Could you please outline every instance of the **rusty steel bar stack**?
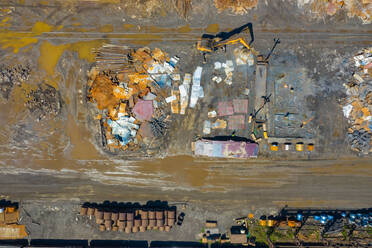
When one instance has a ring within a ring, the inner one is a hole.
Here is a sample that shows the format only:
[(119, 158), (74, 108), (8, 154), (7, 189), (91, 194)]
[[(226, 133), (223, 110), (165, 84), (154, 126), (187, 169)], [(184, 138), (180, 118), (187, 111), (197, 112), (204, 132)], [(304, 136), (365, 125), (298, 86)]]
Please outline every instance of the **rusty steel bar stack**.
[(115, 231), (130, 233), (144, 232), (147, 230), (156, 230), (169, 232), (175, 224), (176, 214), (176, 207), (171, 207), (160, 205), (155, 205), (154, 202), (148, 202), (146, 206), (142, 206), (137, 203), (122, 203), (118, 204), (117, 202), (110, 203), (105, 201), (103, 204), (85, 203), (80, 207), (80, 215), (89, 217), (91, 219), (94, 215), (95, 223), (99, 225), (99, 231)]

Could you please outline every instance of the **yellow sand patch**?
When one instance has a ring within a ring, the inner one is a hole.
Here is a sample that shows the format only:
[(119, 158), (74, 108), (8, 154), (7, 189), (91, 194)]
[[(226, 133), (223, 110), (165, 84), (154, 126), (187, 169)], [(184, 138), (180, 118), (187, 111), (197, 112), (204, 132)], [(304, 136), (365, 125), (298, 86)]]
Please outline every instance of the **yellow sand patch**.
[(2, 22), (0, 23), (5, 23), (9, 21), (10, 19), (10, 17), (6, 17), (0, 21)]
[(77, 52), (80, 59), (84, 59), (91, 63), (95, 61), (95, 55), (92, 51), (93, 48), (97, 48), (101, 46), (106, 42), (102, 40), (92, 40), (90, 41), (83, 41), (70, 44), (69, 49), (73, 51)]
[(126, 29), (132, 29), (136, 27), (135, 25), (131, 24), (123, 24), (123, 28)]
[(217, 24), (211, 24), (204, 30), (208, 33), (217, 33), (219, 30), (219, 25)]
[(177, 29), (178, 32), (182, 33), (186, 33), (191, 32), (191, 29), (189, 25), (185, 25), (187, 26), (182, 26)]
[(1, 47), (2, 49), (13, 48), (13, 53), (18, 53), (20, 49), (31, 44), (37, 43), (38, 39), (32, 37), (32, 35), (28, 34), (24, 34), (11, 31), (6, 31), (2, 30), (0, 33), (0, 41)]
[(32, 32), (33, 32), (37, 35), (39, 35), (45, 32), (51, 32), (53, 28), (54, 27), (47, 24), (48, 23), (40, 22), (36, 22), (32, 28)]
[(68, 44), (55, 45), (45, 40), (40, 46), (40, 55), (38, 61), (39, 68), (44, 70), (46, 72), (47, 78), (45, 78), (46, 83), (56, 88), (57, 88), (59, 79), (55, 75), (55, 68), (61, 57), (63, 53), (67, 50), (73, 51), (78, 53), (78, 57), (81, 59), (85, 59), (89, 62), (94, 62), (95, 56), (92, 52), (93, 48), (99, 47), (105, 42), (100, 40), (95, 40), (91, 41), (85, 41)]
[(149, 30), (151, 32), (156, 33), (165, 32), (169, 31), (169, 29), (155, 26), (145, 26), (144, 28), (145, 30)]
[(113, 30), (113, 25), (111, 24), (107, 24), (109, 25), (105, 25), (101, 27), (100, 27), (99, 31), (102, 32), (113, 32), (114, 28)]
[(57, 64), (61, 56), (65, 50), (65, 49), (69, 46), (64, 44), (60, 45), (54, 45), (48, 42), (49, 41), (44, 41), (40, 46), (40, 55), (38, 61), (38, 63), (39, 67), (43, 69), (47, 74), (47, 75), (52, 76), (55, 74), (55, 67)]
[(52, 31), (53, 28), (54, 27), (42, 22), (36, 22), (32, 28), (31, 33), (27, 32), (17, 32), (9, 30), (1, 30), (0, 35), (0, 44), (2, 49), (13, 48), (13, 53), (18, 53), (21, 48), (25, 47), (38, 42), (38, 39), (34, 37), (40, 35), (43, 33)]

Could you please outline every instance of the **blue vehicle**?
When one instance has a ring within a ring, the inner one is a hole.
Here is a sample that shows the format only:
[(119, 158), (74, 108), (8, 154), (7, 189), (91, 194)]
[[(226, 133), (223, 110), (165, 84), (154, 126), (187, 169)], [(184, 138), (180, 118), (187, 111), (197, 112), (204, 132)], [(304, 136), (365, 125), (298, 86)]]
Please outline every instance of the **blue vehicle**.
[(299, 213), (298, 213), (296, 217), (297, 221), (302, 221), (303, 219), (303, 215)]
[(314, 220), (316, 221), (320, 221), (321, 217), (316, 215), (315, 217), (314, 215)]

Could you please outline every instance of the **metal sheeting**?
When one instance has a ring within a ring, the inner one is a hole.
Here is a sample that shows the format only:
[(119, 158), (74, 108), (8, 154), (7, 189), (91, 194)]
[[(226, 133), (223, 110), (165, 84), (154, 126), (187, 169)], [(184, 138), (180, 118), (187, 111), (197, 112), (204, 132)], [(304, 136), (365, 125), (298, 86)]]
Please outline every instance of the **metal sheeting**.
[(233, 115), (234, 111), (233, 105), (232, 101), (225, 101), (223, 102), (219, 102), (218, 104), (217, 113), (218, 111), (218, 116), (226, 116)]
[(147, 121), (151, 119), (154, 111), (153, 110), (153, 103), (154, 102), (150, 101), (139, 100), (136, 104), (133, 109), (134, 115), (135, 113), (136, 118), (142, 121)]
[(233, 102), (233, 108), (235, 113), (240, 113), (247, 114), (248, 112), (248, 99), (234, 99)]
[(243, 115), (235, 115), (233, 116), (229, 116), (228, 125), (229, 130), (233, 130), (244, 129), (245, 127), (245, 116)]
[(208, 140), (203, 139), (195, 142), (195, 155), (200, 156), (216, 157), (235, 158), (252, 158), (257, 157), (258, 151), (258, 144), (254, 143), (241, 142), (235, 141), (220, 141)]

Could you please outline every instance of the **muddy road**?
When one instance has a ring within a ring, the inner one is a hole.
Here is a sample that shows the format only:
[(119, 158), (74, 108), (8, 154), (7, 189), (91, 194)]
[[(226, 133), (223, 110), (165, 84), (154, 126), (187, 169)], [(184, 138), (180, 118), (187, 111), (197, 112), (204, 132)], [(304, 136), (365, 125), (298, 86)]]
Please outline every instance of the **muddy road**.
[[(372, 45), (371, 25), (361, 25), (359, 21), (340, 15), (322, 21), (316, 20), (308, 21), (308, 16), (290, 2), (279, 6), (274, 0), (268, 7), (261, 3), (257, 10), (249, 12), (242, 17), (232, 15), (228, 12), (218, 13), (213, 7), (211, 1), (199, 1), (187, 21), (171, 11), (146, 17), (123, 11), (121, 5), (83, 2), (66, 6), (25, 1), (0, 1), (1, 14), (0, 57), (6, 66), (23, 65), (30, 66), (31, 74), (26, 82), (16, 82), (6, 87), (12, 89), (8, 98), (0, 98), (0, 197), (10, 197), (14, 200), (67, 199), (96, 201), (109, 199), (118, 201), (159, 199), (173, 201), (186, 201), (229, 208), (231, 204), (254, 207), (271, 206), (358, 207), (369, 207), (372, 203), (372, 163), (370, 157), (362, 158), (351, 152), (345, 140), (348, 124), (342, 113), (339, 101), (345, 93), (342, 84), (350, 75), (340, 69), (348, 58), (358, 50)], [(311, 124), (318, 138), (319, 152), (314, 155), (287, 157), (280, 155), (247, 161), (196, 159), (190, 156), (191, 148), (188, 142), (194, 138), (194, 133), (172, 127), (181, 138), (170, 145), (172, 152), (160, 155), (167, 158), (130, 158), (123, 156), (112, 156), (102, 151), (97, 124), (85, 98), (87, 75), (94, 61), (93, 51), (105, 43), (113, 43), (122, 45), (159, 47), (172, 55), (179, 55), (183, 64), (182, 72), (192, 72), (197, 65), (202, 65), (201, 57), (195, 48), (195, 42), (201, 34), (230, 30), (249, 21), (253, 22), (255, 34), (255, 48), (265, 54), (271, 49), (273, 37), (278, 37), (283, 41), (274, 53), (272, 65), (278, 71), (286, 72), (289, 66), (306, 71), (306, 82), (311, 85), (311, 94), (315, 100), (314, 107), (317, 116)], [(27, 106), (29, 92), (37, 89), (38, 85), (50, 85), (59, 91), (62, 106), (57, 115), (38, 121)]]
[[(24, 168), (1, 168), (1, 194), (15, 199), (32, 200), (55, 200), (62, 199), (99, 201), (108, 199), (120, 201), (134, 200), (143, 201), (147, 199), (162, 199), (175, 202), (182, 201), (204, 205), (211, 205), (224, 209), (231, 208), (230, 203), (251, 208), (260, 207), (281, 207), (285, 205), (303, 207), (309, 206), (318, 207), (366, 207), (372, 205), (372, 179), (371, 164), (369, 159), (338, 161), (318, 161), (320, 160), (289, 162), (256, 162), (246, 163), (214, 161), (216, 162), (198, 161), (190, 157), (172, 157), (160, 160), (137, 163), (129, 163), (119, 166), (107, 161), (94, 161), (99, 162), (101, 169), (96, 166), (88, 166), (92, 161), (85, 164), (83, 168), (73, 170), (68, 168), (55, 171), (44, 169), (33, 170)], [(52, 164), (53, 160), (46, 162)]]

